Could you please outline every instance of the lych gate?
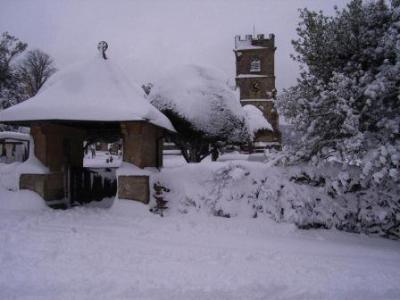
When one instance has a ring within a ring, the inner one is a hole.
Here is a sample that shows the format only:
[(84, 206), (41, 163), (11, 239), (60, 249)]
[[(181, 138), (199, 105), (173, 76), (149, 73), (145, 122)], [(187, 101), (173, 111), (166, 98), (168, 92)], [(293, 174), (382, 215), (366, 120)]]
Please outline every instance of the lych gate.
[(149, 199), (149, 172), (143, 168), (160, 168), (162, 164), (162, 139), (166, 130), (175, 131), (168, 119), (145, 99), (143, 91), (128, 80), (110, 59), (97, 58), (81, 66), (73, 68), (55, 75), (51, 82), (36, 96), (22, 103), (0, 112), (0, 119), (2, 123), (30, 126), (34, 144), (34, 155), (49, 171), (39, 174), (31, 172), (20, 175), (20, 188), (33, 190), (38, 193), (51, 205), (69, 206), (73, 202), (80, 202), (112, 194), (116, 190), (112, 183), (103, 183), (99, 196), (93, 189), (93, 180), (88, 170), (83, 169), (84, 141), (99, 140), (111, 142), (121, 138), (123, 146), (123, 173), (118, 174), (118, 198), (132, 199), (147, 203)]
[[(113, 186), (113, 182), (103, 181), (101, 187), (95, 183), (96, 177), (93, 177), (88, 169), (83, 168), (83, 159), (84, 155), (83, 142), (95, 136), (107, 141), (113, 141), (112, 137), (122, 137), (123, 143), (123, 162), (128, 162), (140, 168), (153, 167), (159, 169), (162, 165), (162, 156), (161, 141), (164, 129), (146, 122), (138, 121), (116, 123), (86, 122), (52, 122), (31, 123), (31, 133), (34, 140), (35, 155), (49, 170), (49, 174), (22, 174), (20, 178), (20, 188), (33, 190), (37, 192), (47, 201), (54, 204), (60, 203), (69, 205), (76, 202), (87, 202), (91, 200), (98, 200), (102, 197), (112, 196)], [(119, 179), (118, 194), (119, 198), (138, 200), (147, 203), (149, 198), (148, 176), (140, 175), (140, 171), (137, 175), (124, 175)]]

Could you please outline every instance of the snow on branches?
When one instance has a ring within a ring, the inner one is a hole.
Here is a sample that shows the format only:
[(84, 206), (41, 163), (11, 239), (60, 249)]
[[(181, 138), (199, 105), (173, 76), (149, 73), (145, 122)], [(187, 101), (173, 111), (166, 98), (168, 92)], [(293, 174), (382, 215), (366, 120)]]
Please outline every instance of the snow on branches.
[(214, 69), (193, 65), (187, 65), (173, 70), (166, 77), (156, 84), (150, 94), (151, 103), (162, 111), (167, 110), (172, 110), (190, 123), (194, 129), (202, 132), (208, 137), (213, 137), (227, 139), (234, 141), (240, 141), (247, 138), (247, 130), (243, 111), (233, 92), (227, 85), (224, 75)]
[(195, 65), (188, 65), (172, 69), (162, 80), (156, 82), (149, 95), (151, 103), (166, 115), (171, 120), (179, 135), (175, 137), (174, 141), (181, 149), (187, 161), (199, 161), (209, 153), (209, 145), (221, 141), (235, 143), (246, 143), (250, 137), (246, 116), (235, 94), (227, 84), (226, 78), (217, 70)]
[(400, 18), (399, 1), (392, 1), (390, 6), (384, 1), (371, 1), (353, 0), (342, 10), (336, 9), (336, 14), (331, 17), (305, 9), (301, 11), (301, 21), (297, 30), (299, 38), (292, 42), (297, 55), (292, 57), (302, 65), (302, 73), (297, 85), (285, 91), (278, 99), (277, 106), (280, 113), (293, 123), (302, 137), (291, 151), (292, 159), (322, 163), (329, 161), (335, 161), (347, 166), (355, 166), (362, 170), (364, 185), (387, 185), (398, 180), (400, 144), (400, 101), (399, 97), (400, 77)]

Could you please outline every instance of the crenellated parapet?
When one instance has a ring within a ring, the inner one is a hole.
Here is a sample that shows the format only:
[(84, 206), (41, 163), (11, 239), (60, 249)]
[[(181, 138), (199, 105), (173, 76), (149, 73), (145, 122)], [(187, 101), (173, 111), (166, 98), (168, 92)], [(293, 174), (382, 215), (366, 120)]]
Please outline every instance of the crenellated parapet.
[(275, 35), (270, 33), (267, 39), (264, 34), (262, 34), (252, 35), (248, 34), (243, 36), (237, 35), (235, 37), (235, 49), (233, 50), (237, 51), (248, 50), (256, 48), (266, 48), (275, 49)]

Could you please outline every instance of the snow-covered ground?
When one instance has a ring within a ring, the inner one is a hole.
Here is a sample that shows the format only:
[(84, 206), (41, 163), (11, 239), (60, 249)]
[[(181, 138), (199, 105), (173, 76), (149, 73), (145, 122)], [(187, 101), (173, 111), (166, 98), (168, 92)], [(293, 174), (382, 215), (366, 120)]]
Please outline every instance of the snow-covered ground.
[(230, 219), (210, 217), (199, 215), (177, 215), (162, 218), (149, 213), (147, 207), (138, 203), (120, 200), (109, 209), (85, 207), (64, 211), (57, 211), (41, 207), (39, 199), (28, 192), (20, 194), (2, 191), (2, 202), (6, 196), (11, 201), (16, 202), (25, 197), (38, 204), (36, 208), (20, 209), (0, 208), (0, 299), (44, 298), (49, 299), (311, 299), (398, 299), (400, 295), (400, 244), (393, 241), (331, 231), (298, 231), (291, 225), (277, 224), (266, 219)]
[[(0, 299), (400, 299), (400, 242), (385, 239), (329, 230), (300, 230), (290, 224), (277, 223), (266, 217), (252, 218), (241, 216), (234, 218), (214, 217), (202, 211), (189, 210), (185, 215), (172, 210), (163, 218), (149, 212), (149, 207), (132, 201), (107, 199), (101, 203), (97, 202), (86, 207), (78, 207), (68, 210), (53, 210), (46, 207), (40, 197), (29, 191), (12, 192), (0, 187)], [(166, 158), (171, 174), (178, 174), (184, 163), (177, 157)]]
[(122, 157), (117, 155), (109, 154), (109, 152), (101, 151), (97, 150), (96, 153), (95, 157), (92, 158), (90, 153), (86, 154), (84, 157), (83, 166), (89, 168), (113, 168), (120, 167), (120, 166), (122, 162)]

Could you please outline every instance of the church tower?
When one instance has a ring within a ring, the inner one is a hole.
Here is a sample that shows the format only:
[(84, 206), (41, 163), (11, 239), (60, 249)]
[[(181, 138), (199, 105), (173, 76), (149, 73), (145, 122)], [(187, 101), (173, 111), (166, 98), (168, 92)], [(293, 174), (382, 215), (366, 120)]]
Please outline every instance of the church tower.
[(240, 101), (243, 106), (249, 104), (253, 105), (260, 109), (269, 123), (270, 123), (274, 131), (266, 130), (262, 130), (257, 133), (255, 139), (255, 146), (263, 148), (281, 148), (281, 135), (279, 131), (279, 117), (274, 105), (276, 95), (275, 82), (274, 62), (275, 46), (275, 36), (271, 33), (267, 39), (262, 33), (255, 36), (246, 34), (243, 38), (239, 36), (235, 36), (235, 47), (234, 51), (236, 58), (236, 85), (240, 90)]

